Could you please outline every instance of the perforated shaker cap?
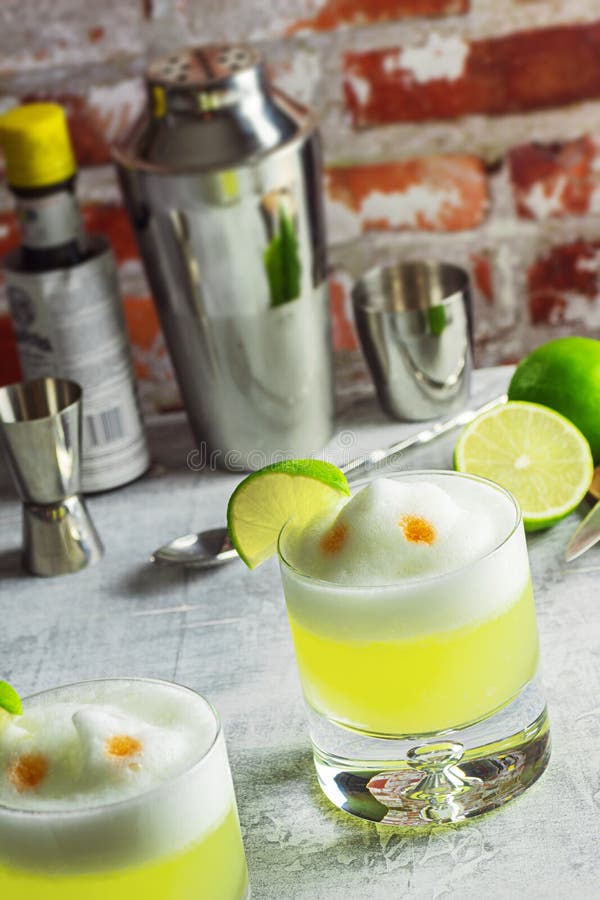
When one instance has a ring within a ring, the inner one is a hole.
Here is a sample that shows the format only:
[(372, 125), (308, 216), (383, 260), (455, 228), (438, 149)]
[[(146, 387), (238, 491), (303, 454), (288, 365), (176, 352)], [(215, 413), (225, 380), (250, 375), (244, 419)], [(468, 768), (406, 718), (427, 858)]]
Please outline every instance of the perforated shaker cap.
[(208, 45), (182, 50), (158, 60), (151, 65), (147, 74), (151, 90), (154, 115), (159, 117), (167, 112), (178, 112), (193, 108), (197, 112), (209, 112), (238, 103), (241, 97), (254, 90), (262, 90), (264, 79), (262, 55), (255, 49), (242, 44), (222, 45)]
[(149, 97), (149, 114), (144, 114), (127, 139), (112, 150), (118, 165), (129, 171), (139, 169), (162, 174), (205, 173), (245, 164), (260, 159), (297, 139), (304, 141), (316, 127), (307, 110), (270, 85), (261, 53), (254, 48), (239, 44), (217, 44), (183, 49), (155, 61), (146, 72)]

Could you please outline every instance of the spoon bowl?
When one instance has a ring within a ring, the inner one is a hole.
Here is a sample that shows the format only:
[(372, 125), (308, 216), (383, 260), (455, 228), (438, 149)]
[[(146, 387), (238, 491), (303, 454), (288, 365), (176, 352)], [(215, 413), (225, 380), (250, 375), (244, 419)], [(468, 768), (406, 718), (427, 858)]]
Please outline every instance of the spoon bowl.
[(232, 547), (226, 527), (210, 529), (199, 533), (191, 533), (180, 536), (156, 550), (150, 557), (151, 562), (159, 565), (195, 568), (208, 568), (222, 565), (238, 557), (237, 551)]

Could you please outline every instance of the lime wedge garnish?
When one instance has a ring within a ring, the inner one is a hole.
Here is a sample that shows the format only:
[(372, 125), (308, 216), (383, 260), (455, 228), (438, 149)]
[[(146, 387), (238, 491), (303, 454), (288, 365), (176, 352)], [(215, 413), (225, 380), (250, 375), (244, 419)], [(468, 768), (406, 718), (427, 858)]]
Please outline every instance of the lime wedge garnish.
[(13, 715), (22, 715), (22, 704), (19, 696), (13, 687), (7, 682), (0, 680), (0, 710), (4, 710)]
[(258, 470), (247, 477), (240, 483), (230, 498), (227, 513), (228, 530), (233, 545), (242, 559), (249, 568), (255, 568), (276, 552), (279, 533), (290, 518), (300, 527), (322, 512), (338, 504), (342, 497), (349, 495), (349, 486), (343, 473), (335, 466), (324, 461), (308, 459), (296, 459), (279, 462)]
[(526, 531), (533, 531), (548, 527), (569, 514), (585, 496), (593, 476), (593, 463), (589, 444), (579, 429), (561, 415), (541, 405), (527, 402), (509, 402), (483, 414), (466, 426), (459, 437), (454, 450), (454, 466), (459, 471), (489, 478), (509, 490), (520, 504)]

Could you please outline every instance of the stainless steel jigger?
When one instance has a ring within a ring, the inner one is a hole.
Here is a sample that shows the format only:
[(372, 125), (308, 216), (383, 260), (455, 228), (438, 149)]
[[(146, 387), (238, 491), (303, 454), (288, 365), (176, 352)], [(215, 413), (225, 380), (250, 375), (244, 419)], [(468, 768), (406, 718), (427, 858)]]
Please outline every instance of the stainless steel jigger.
[(0, 441), (23, 505), (23, 566), (33, 574), (44, 576), (58, 575), (77, 571), (99, 560), (103, 553), (103, 548), (80, 493), (81, 403), (82, 388), (74, 382), (50, 377), (11, 385), (0, 389)]
[(472, 364), (471, 337), (471, 303), (467, 273), (459, 267), (434, 261), (416, 261), (369, 270), (356, 284), (353, 291), (354, 314), (361, 343), (383, 408), (394, 418), (419, 421), (449, 414), (463, 408), (467, 402)]

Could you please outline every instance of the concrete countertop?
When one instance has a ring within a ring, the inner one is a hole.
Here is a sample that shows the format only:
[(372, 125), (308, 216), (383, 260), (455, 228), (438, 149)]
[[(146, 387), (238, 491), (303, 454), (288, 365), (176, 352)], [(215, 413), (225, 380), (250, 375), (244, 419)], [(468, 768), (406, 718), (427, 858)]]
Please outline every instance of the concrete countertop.
[[(529, 545), (542, 647), (542, 670), (550, 713), (554, 747), (549, 769), (525, 795), (503, 809), (461, 826), (416, 836), (354, 819), (335, 810), (320, 793), (313, 769), (301, 695), (275, 560), (253, 573), (237, 562), (206, 574), (154, 568), (146, 562), (151, 551), (176, 535), (224, 523), (226, 500), (241, 475), (189, 468), (188, 457), (195, 445), (182, 414), (155, 420), (149, 426), (155, 464), (151, 473), (133, 485), (90, 499), (88, 504), (106, 547), (105, 559), (88, 571), (62, 578), (36, 579), (20, 572), (20, 508), (4, 471), (0, 480), (0, 672), (25, 694), (62, 683), (101, 676), (132, 675), (172, 679), (194, 687), (209, 696), (222, 714), (233, 772), (255, 900), (384, 900), (400, 898), (460, 898), (466, 900), (537, 900), (541, 897), (597, 898), (600, 880), (600, 545), (569, 566), (561, 559), (568, 539), (583, 514), (583, 508), (549, 531), (530, 536)], [(381, 413), (368, 388), (341, 397), (337, 434), (324, 456), (339, 463), (371, 448), (388, 445), (420, 427), (392, 422)], [(454, 435), (406, 455), (405, 468), (450, 467)], [(475, 372), (473, 403), (478, 404), (506, 390), (510, 369), (493, 369)]]

